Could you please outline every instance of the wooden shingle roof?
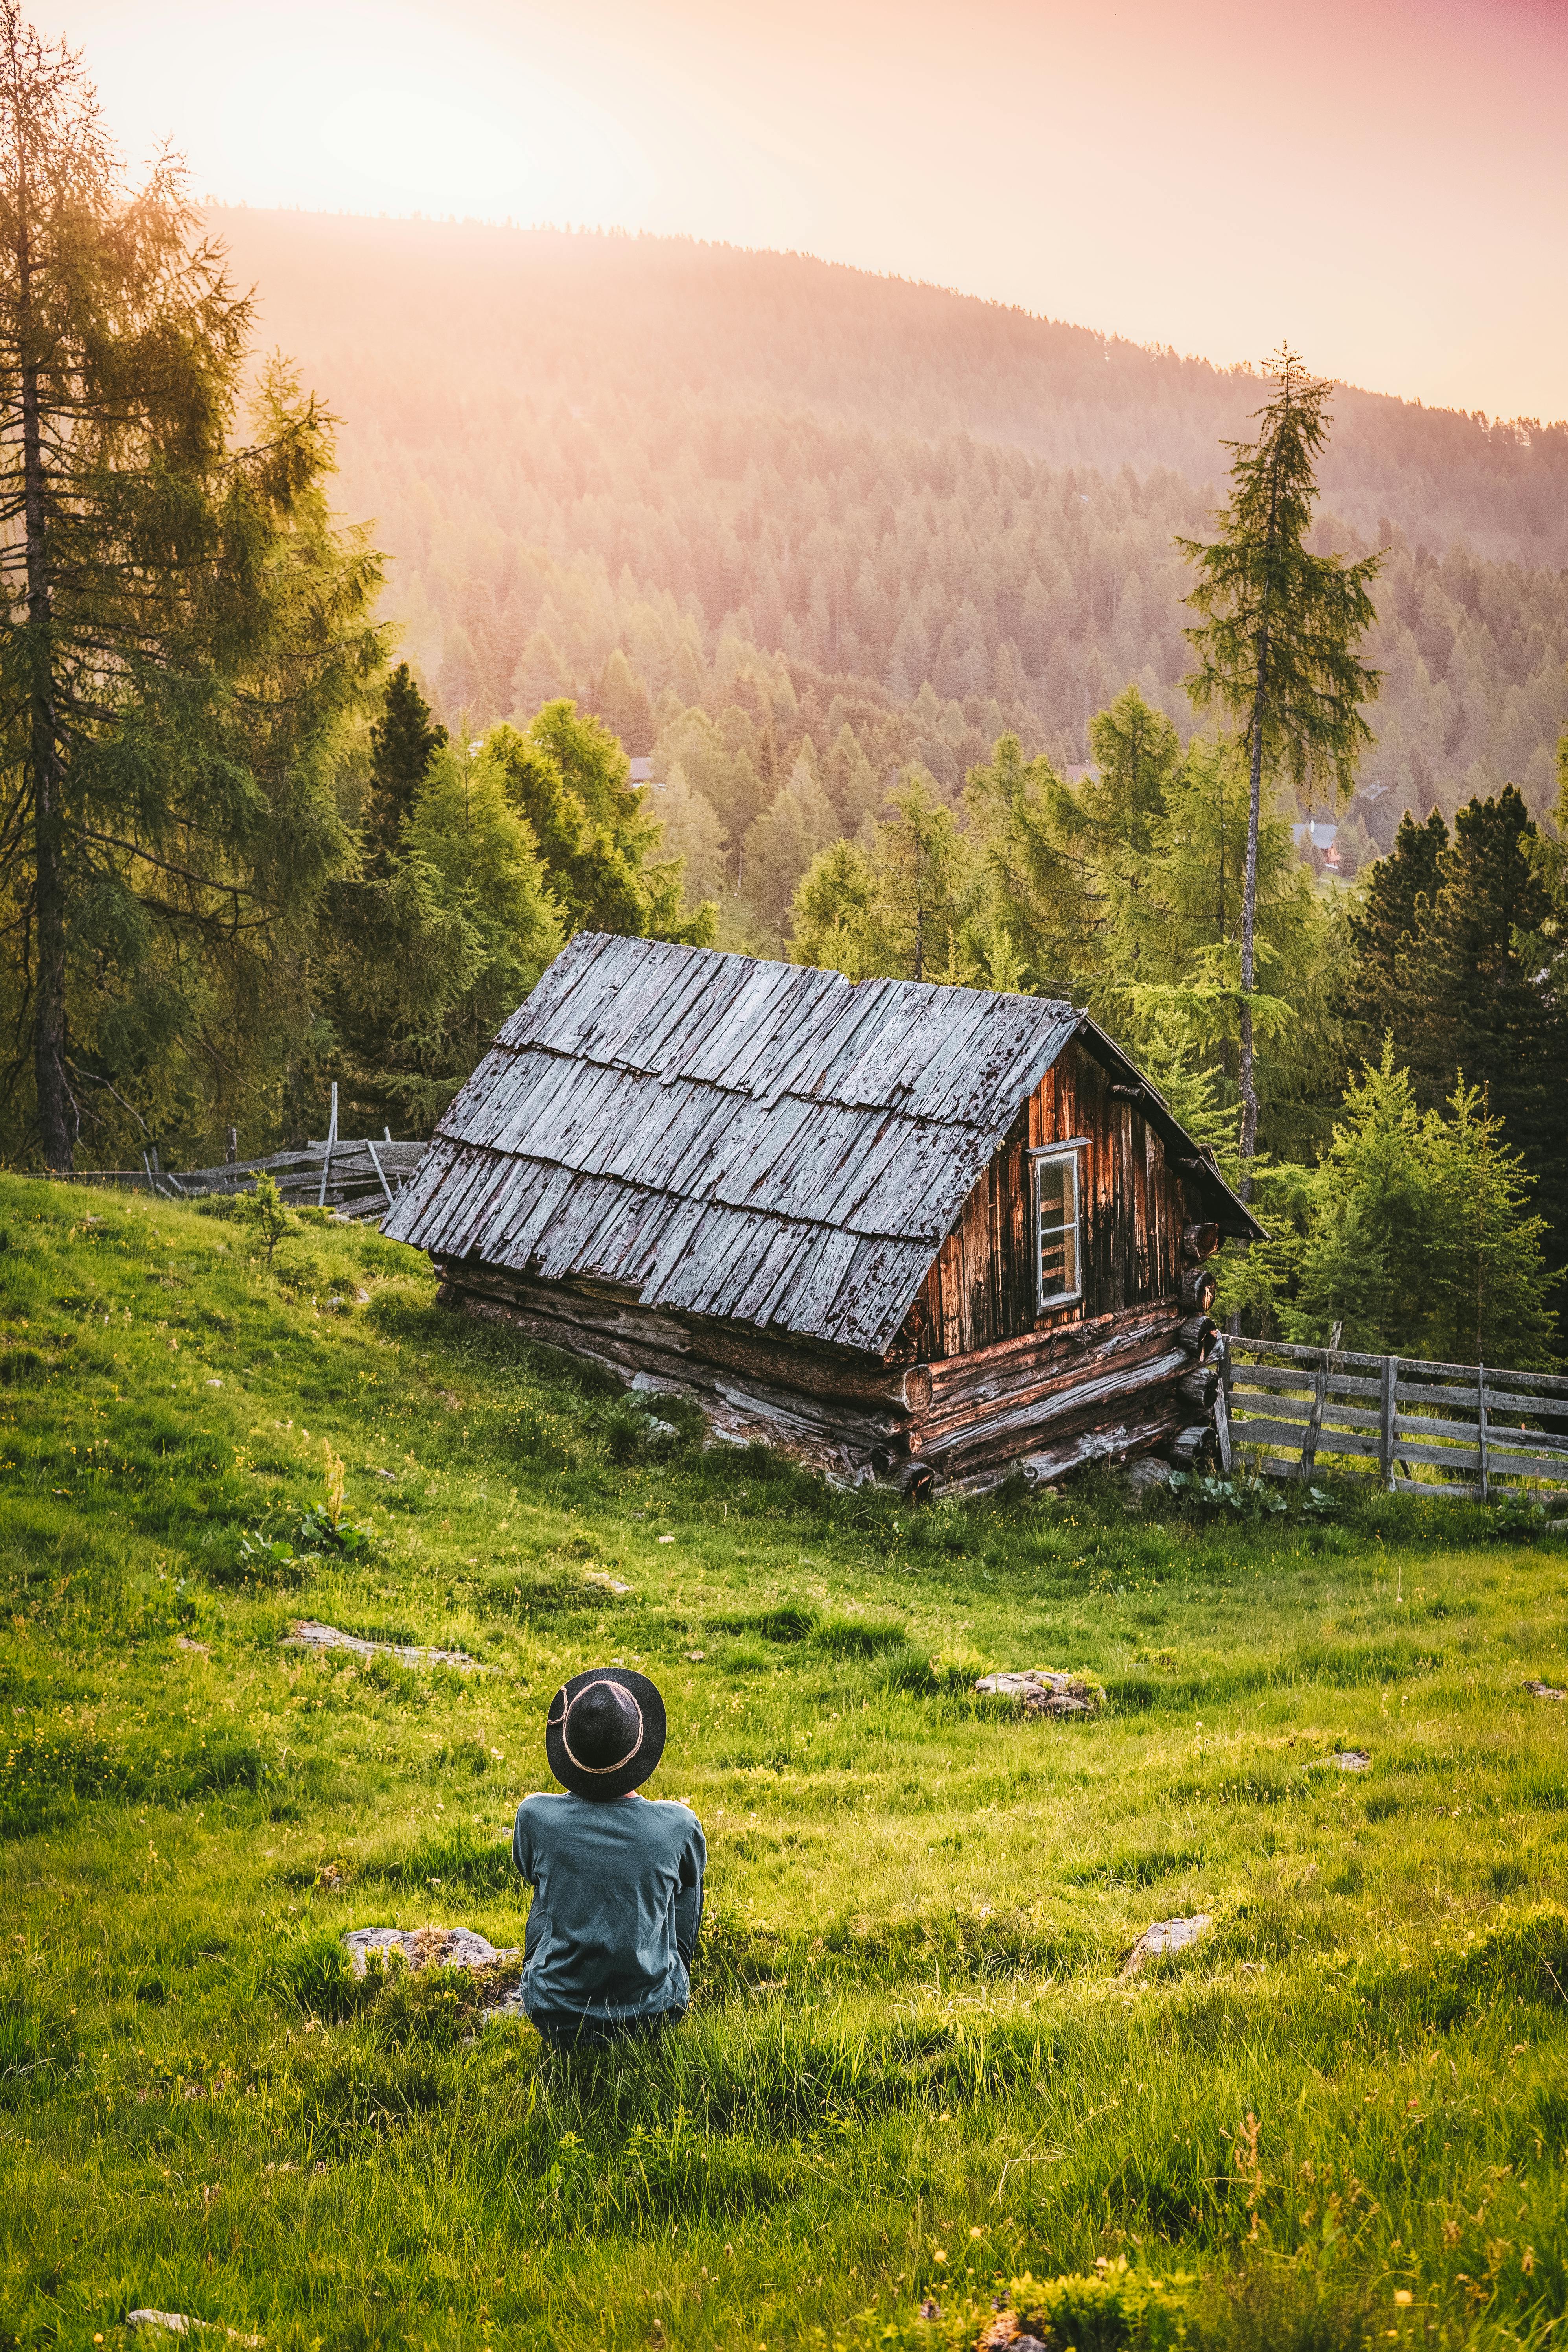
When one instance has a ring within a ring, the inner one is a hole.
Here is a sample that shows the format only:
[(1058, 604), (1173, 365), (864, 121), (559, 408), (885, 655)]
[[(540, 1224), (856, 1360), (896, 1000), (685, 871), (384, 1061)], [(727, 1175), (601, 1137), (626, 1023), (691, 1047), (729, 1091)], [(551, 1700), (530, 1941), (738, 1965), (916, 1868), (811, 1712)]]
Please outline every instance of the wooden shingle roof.
[(628, 1288), (649, 1307), (728, 1319), (880, 1354), (890, 1344), (942, 1242), (1019, 1109), (1087, 1017), (1062, 1002), (883, 979), (852, 984), (840, 974), (671, 944), (585, 933), (575, 936), (508, 1023), (441, 1122), (427, 1154), (383, 1229), (444, 1259), (471, 1258), (550, 1281), (573, 1277)]

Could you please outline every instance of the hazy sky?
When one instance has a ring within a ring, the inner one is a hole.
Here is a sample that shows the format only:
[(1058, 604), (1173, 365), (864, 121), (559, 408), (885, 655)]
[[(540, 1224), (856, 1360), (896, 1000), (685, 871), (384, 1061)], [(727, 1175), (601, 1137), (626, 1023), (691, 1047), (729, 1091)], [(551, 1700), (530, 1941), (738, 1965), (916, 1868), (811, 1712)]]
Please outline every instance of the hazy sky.
[(81, 0), (37, 18), (84, 46), (110, 119), (132, 161), (168, 137), (188, 156), (196, 192), (260, 205), (620, 225), (810, 252), (1021, 304), (1031, 310), (1222, 360), (1261, 357), (1286, 333), (1321, 373), (1435, 403), (1546, 417), (1568, 415), (1568, 0)]

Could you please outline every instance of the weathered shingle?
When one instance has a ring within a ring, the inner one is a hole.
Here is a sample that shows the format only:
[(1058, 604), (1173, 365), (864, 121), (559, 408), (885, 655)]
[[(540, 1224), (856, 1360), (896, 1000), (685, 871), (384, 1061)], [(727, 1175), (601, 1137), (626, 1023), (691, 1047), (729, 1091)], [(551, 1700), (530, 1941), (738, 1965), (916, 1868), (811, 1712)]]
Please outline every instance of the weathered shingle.
[(447, 1259), (475, 1259), (545, 1279), (582, 1277), (634, 1288), (648, 1306), (731, 1319), (881, 1353), (898, 1331), (931, 1263), (1022, 1105), (1086, 1018), (1063, 1002), (884, 980), (852, 984), (840, 975), (665, 943), (580, 933), (510, 1019), (441, 1123), (431, 1149), (384, 1223), (387, 1233)]

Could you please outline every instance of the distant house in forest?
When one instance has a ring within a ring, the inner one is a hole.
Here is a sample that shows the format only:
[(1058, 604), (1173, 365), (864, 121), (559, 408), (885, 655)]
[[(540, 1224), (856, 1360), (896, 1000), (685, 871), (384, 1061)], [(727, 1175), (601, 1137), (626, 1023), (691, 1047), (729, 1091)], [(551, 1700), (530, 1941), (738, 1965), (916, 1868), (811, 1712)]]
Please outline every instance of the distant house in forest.
[(1291, 824), (1292, 839), (1298, 849), (1317, 850), (1324, 866), (1331, 871), (1337, 871), (1341, 862), (1337, 843), (1339, 825), (1334, 822), (1315, 817)]
[(816, 971), (672, 944), (579, 933), (552, 965), (455, 1100), (384, 1230), (431, 1254), (447, 1302), (605, 1364), (637, 1387), (697, 1394), (722, 1432), (770, 1435), (841, 1475), (885, 1475), (916, 1490), (995, 1485), (1015, 1467), (1048, 1478), (1085, 1461), (1165, 1448), (1191, 1461), (1210, 1438), (1216, 1380), (1211, 1257), (1223, 1235), (1258, 1237), (1262, 1229), (1135, 1066), (1089, 1017), (1065, 1002)]
[(655, 783), (652, 757), (636, 757), (629, 761), (629, 783), (634, 789)]

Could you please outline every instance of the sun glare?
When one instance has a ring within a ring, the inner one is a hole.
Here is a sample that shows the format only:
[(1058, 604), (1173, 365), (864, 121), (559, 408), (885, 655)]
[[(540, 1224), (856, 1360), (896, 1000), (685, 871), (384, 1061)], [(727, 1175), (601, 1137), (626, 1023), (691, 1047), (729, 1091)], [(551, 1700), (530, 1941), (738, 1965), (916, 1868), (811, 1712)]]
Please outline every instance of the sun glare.
[(622, 124), (563, 84), (530, 75), (524, 102), (492, 108), (409, 89), (374, 85), (353, 91), (323, 116), (318, 128), (321, 147), (341, 172), (363, 189), (362, 202), (410, 209), (542, 221), (637, 217), (646, 205), (649, 178), (645, 154)]

